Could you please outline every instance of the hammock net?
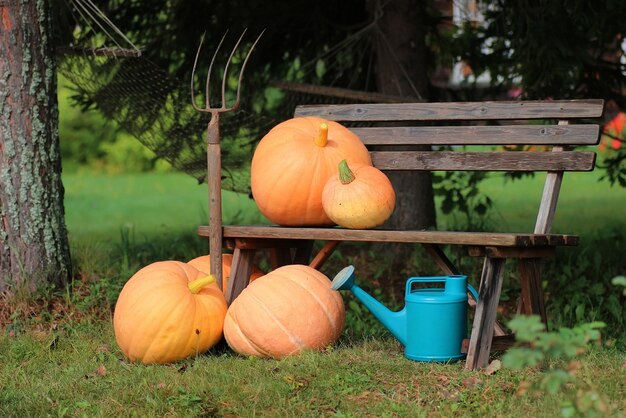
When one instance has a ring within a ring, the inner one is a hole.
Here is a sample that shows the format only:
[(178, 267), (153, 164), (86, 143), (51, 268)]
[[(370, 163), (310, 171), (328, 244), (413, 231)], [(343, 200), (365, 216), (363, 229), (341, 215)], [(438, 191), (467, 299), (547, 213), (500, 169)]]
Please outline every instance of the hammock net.
[[(90, 45), (80, 48), (68, 48), (60, 55), (58, 71), (71, 82), (76, 93), (88, 106), (98, 108), (104, 117), (115, 122), (159, 157), (167, 161), (176, 169), (191, 175), (200, 182), (205, 182), (207, 174), (206, 131), (210, 115), (199, 113), (192, 108), (189, 81), (176, 79), (143, 55), (103, 13), (89, 0), (70, 0), (68, 5), (77, 22), (84, 22), (85, 30), (107, 35), (100, 37), (114, 47), (106, 48), (102, 45)], [(250, 194), (250, 164), (256, 143), (274, 126), (291, 117), (297, 104), (354, 103), (368, 101), (402, 101), (403, 98), (396, 98), (364, 92), (356, 96), (329, 93), (327, 89), (309, 85), (307, 89), (285, 88), (283, 83), (276, 92), (282, 99), (270, 110), (252, 110), (252, 95), (243, 78), (241, 104), (238, 110), (220, 115), (220, 125), (222, 161), (222, 187), (227, 190)], [(367, 30), (348, 42), (368, 42)], [(239, 69), (235, 58), (229, 76), (237, 76)], [(222, 73), (219, 69), (213, 73), (218, 79)], [(339, 54), (341, 49), (337, 48), (330, 53)], [(213, 96), (210, 103), (220, 103)]]

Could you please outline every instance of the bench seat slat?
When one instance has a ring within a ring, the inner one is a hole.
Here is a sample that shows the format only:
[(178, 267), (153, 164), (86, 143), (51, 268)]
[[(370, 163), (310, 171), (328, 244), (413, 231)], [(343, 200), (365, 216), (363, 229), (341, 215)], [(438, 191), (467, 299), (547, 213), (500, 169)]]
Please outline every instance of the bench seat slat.
[(590, 171), (594, 169), (595, 152), (561, 152), (557, 153), (520, 151), (516, 152), (470, 152), (424, 151), (376, 151), (370, 153), (374, 166), (382, 170), (454, 171), (456, 170), (467, 171)]
[(383, 127), (349, 128), (367, 145), (563, 145), (593, 145), (599, 142), (599, 125), (590, 125), (523, 125), (501, 126), (430, 126), (408, 127)]
[[(393, 242), (468, 245), (518, 247), (572, 245), (578, 245), (578, 236), (553, 234), (548, 235), (507, 233), (475, 232), (432, 231), (418, 230), (382, 230), (378, 229), (364, 230), (337, 228), (311, 228), (268, 226), (223, 226), (224, 238), (254, 238), (277, 239), (320, 240), (347, 241)], [(209, 235), (209, 226), (200, 226), (198, 230), (199, 235), (205, 237)]]
[(502, 101), (468, 102), (405, 103), (324, 105), (305, 105), (297, 106), (295, 110), (295, 116), (317, 116), (336, 121), (409, 121), (463, 120), (484, 120), (507, 119), (513, 120), (540, 119), (596, 118), (602, 115), (604, 100), (563, 100), (561, 101)]

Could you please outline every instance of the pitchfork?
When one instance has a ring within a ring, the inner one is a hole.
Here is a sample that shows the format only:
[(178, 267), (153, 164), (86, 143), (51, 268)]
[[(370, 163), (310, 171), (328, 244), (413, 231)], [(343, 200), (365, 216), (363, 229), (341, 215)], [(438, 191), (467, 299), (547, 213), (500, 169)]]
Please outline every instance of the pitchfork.
[(227, 31), (219, 43), (210, 63), (206, 80), (204, 108), (197, 106), (194, 90), (194, 80), (198, 59), (202, 46), (204, 35), (202, 38), (195, 57), (191, 78), (191, 93), (192, 105), (195, 110), (202, 113), (210, 113), (211, 117), (207, 129), (207, 154), (209, 201), (209, 212), (210, 274), (215, 276), (218, 285), (222, 290), (222, 216), (221, 193), (221, 164), (219, 119), (221, 113), (235, 111), (240, 103), (240, 93), (244, 70), (252, 51), (264, 32), (259, 35), (246, 54), (239, 73), (235, 102), (229, 107), (227, 103), (226, 94), (227, 72), (232, 59), (246, 32), (244, 30), (233, 48), (227, 61), (224, 70), (221, 88), (221, 102), (218, 107), (211, 106), (210, 97), (210, 81), (212, 69), (219, 50), (226, 37)]

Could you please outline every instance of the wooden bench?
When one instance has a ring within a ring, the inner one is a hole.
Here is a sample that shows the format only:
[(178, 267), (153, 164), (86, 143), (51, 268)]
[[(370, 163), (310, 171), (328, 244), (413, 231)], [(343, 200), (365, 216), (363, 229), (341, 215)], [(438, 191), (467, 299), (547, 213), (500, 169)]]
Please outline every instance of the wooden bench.
[[(576, 245), (580, 239), (575, 235), (551, 234), (551, 228), (564, 171), (590, 171), (594, 169), (595, 153), (591, 151), (574, 151), (571, 147), (596, 145), (599, 139), (599, 126), (584, 121), (602, 116), (603, 100), (574, 100), (570, 101), (522, 101), (443, 103), (364, 104), (297, 106), (294, 116), (316, 116), (340, 122), (366, 122), (367, 127), (351, 128), (369, 148), (375, 146), (377, 151), (370, 151), (374, 165), (382, 170), (428, 170), (432, 171), (461, 170), (522, 172), (547, 172), (534, 230), (530, 232), (468, 232), (417, 230), (349, 230), (341, 228), (310, 228), (267, 226), (241, 226), (221, 225), (221, 205), (218, 193), (214, 193), (210, 204), (211, 226), (199, 226), (199, 235), (210, 238), (211, 248), (230, 248), (234, 254), (227, 300), (231, 301), (246, 287), (256, 250), (272, 249), (274, 266), (293, 263), (310, 264), (318, 269), (338, 244), (344, 241), (415, 243), (423, 245), (445, 274), (459, 274), (458, 270), (446, 255), (442, 246), (462, 246), (468, 249), (469, 255), (484, 258), (479, 287), (479, 299), (475, 304), (474, 321), (467, 349), (466, 369), (484, 368), (487, 364), (492, 346), (501, 338), (510, 340), (496, 320), (505, 264), (508, 259), (516, 259), (521, 285), (521, 299), (522, 313), (539, 314), (546, 322), (546, 314), (541, 286), (541, 264), (543, 259), (554, 255), (555, 247)], [(427, 145), (447, 149), (427, 151), (394, 151), (394, 145)], [(534, 145), (533, 151), (504, 151), (506, 145)], [(314, 240), (326, 241), (320, 252), (311, 259)], [(212, 265), (221, 265), (220, 253), (211, 250)], [(214, 175), (209, 183), (213, 190), (219, 190), (219, 176)], [(221, 268), (211, 272), (221, 278)], [(478, 151), (466, 151), (472, 146), (479, 146)], [(466, 146), (456, 152), (451, 146)], [(488, 152), (485, 146), (494, 146)]]

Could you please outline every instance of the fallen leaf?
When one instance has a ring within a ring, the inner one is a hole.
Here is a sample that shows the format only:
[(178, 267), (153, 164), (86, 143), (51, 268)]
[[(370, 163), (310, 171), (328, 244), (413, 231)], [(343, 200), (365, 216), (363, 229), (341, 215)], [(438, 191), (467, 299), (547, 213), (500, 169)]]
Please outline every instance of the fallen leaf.
[(484, 371), (485, 375), (492, 375), (502, 368), (501, 367), (501, 361), (497, 359), (495, 359), (490, 363)]
[(438, 374), (437, 379), (440, 383), (447, 384), (450, 382), (450, 378), (448, 376), (444, 375), (439, 375)]
[(473, 389), (482, 384), (481, 380), (475, 377), (468, 377), (462, 381), (462, 384), (468, 389)]
[(107, 370), (105, 366), (103, 365), (101, 365), (97, 368), (96, 373), (97, 375), (102, 376), (106, 376), (107, 372)]
[(567, 369), (571, 374), (574, 374), (582, 367), (581, 362), (575, 360), (573, 361), (572, 361), (568, 364)]
[(519, 384), (518, 389), (515, 395), (518, 396), (520, 396), (525, 395), (531, 385), (531, 382), (527, 381), (521, 381)]

